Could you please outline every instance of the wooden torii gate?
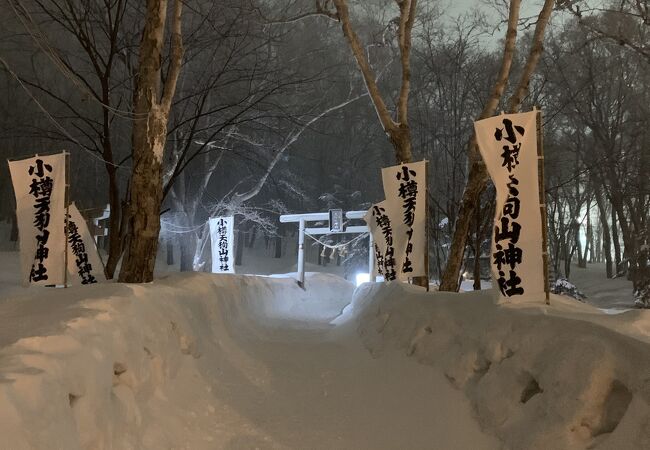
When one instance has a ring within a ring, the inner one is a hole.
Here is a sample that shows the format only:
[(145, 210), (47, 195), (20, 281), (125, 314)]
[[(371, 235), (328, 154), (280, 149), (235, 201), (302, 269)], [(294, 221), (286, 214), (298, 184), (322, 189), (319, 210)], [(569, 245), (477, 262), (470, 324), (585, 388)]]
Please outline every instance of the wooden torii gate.
[[(370, 280), (374, 281), (376, 277), (375, 263), (374, 244), (373, 237), (366, 225), (352, 226), (348, 226), (342, 231), (331, 231), (329, 227), (320, 227), (306, 228), (307, 222), (329, 222), (330, 216), (330, 212), (323, 212), (319, 213), (312, 213), (280, 215), (280, 223), (299, 223), (298, 246), (298, 260), (297, 264), (298, 284), (304, 288), (305, 262), (304, 243), (305, 245), (305, 234), (314, 235), (357, 234), (368, 233), (369, 237), (369, 255), (368, 259), (369, 267)], [(349, 211), (345, 213), (345, 218), (350, 220), (359, 219), (363, 219), (368, 211)]]

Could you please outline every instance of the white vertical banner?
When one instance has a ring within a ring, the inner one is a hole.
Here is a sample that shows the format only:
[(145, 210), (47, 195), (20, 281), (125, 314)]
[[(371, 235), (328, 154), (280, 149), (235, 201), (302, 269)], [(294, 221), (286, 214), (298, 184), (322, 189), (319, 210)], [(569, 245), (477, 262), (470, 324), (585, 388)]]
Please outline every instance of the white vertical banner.
[(234, 245), (234, 217), (218, 217), (209, 219), (209, 223), (211, 242), (212, 264), (212, 273), (235, 273), (234, 264), (235, 264)]
[(375, 256), (375, 262), (378, 274), (384, 277), (385, 281), (395, 280), (397, 276), (395, 253), (391, 220), (387, 213), (385, 201), (376, 204), (372, 206), (364, 217), (369, 229), (373, 236)]
[(544, 277), (542, 247), (542, 228), (539, 195), (536, 111), (525, 113), (501, 115), (475, 122), (475, 129), (479, 148), (488, 171), (496, 187), (496, 203), (491, 256), (492, 274), (502, 298), (527, 300), (537, 298), (544, 295)]
[(99, 255), (95, 242), (89, 230), (85, 220), (73, 202), (69, 207), (67, 240), (69, 244), (68, 257), (68, 271), (71, 276), (70, 280), (77, 280), (81, 285), (89, 284), (93, 284), (99, 281), (105, 281), (104, 267)]
[(385, 195), (385, 208), (392, 222), (397, 278), (403, 280), (414, 277), (427, 275), (425, 259), (426, 242), (426, 191), (426, 160), (414, 163), (407, 163), (382, 169), (382, 176)]
[(16, 214), (19, 231), (20, 259), (24, 284), (53, 285), (62, 285), (65, 281), (65, 252), (66, 248), (65, 229), (65, 206), (66, 180), (65, 176), (66, 164), (65, 152), (57, 155), (40, 156), (8, 162), (16, 199)]

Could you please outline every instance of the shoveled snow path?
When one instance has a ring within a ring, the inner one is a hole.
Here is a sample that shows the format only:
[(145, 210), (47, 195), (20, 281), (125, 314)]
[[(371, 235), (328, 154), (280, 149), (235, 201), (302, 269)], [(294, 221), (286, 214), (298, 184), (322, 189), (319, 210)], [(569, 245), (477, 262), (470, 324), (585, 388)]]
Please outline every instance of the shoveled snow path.
[(352, 296), (352, 287), (340, 278), (323, 275), (310, 275), (308, 292), (299, 289), (292, 279), (195, 274), (162, 277), (152, 285), (110, 284), (54, 290), (19, 290), (0, 301), (0, 345), (0, 434), (8, 439), (4, 444), (13, 450), (42, 449), (179, 449), (196, 450), (235, 449), (351, 449), (440, 450), (500, 448), (497, 440), (481, 431), (463, 391), (455, 389), (438, 369), (415, 362), (399, 351), (384, 351), (376, 358), (362, 345), (354, 318), (335, 326), (329, 323)]
[(250, 356), (268, 368), (269, 390), (257, 389), (242, 377), (232, 377), (227, 374), (215, 379), (212, 393), (220, 401), (234, 406), (239, 414), (244, 416), (259, 429), (253, 434), (236, 436), (225, 448), (239, 449), (268, 448), (269, 443), (258, 437), (260, 431), (282, 446), (299, 449), (497, 449), (496, 440), (483, 434), (473, 420), (467, 400), (438, 372), (395, 353), (374, 359), (345, 328), (327, 331), (315, 329), (319, 325), (302, 323), (303, 329), (293, 329), (288, 322), (285, 328), (274, 331), (274, 341), (251, 340), (243, 344)]

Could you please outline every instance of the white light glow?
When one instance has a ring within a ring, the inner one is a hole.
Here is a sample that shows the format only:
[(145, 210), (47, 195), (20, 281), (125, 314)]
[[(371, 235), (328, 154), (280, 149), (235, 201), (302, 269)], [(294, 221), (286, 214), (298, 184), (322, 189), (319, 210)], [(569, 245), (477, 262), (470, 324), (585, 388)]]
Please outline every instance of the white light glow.
[(356, 275), (356, 286), (358, 286), (366, 282), (369, 282), (370, 280), (370, 274), (366, 273), (359, 273), (357, 274)]

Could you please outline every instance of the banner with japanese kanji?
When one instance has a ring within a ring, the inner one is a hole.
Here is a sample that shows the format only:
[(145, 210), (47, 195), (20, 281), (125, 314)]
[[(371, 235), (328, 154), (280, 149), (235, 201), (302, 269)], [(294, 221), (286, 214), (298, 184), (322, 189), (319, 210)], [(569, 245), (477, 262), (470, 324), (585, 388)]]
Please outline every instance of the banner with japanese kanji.
[(69, 206), (67, 229), (68, 249), (68, 271), (71, 276), (69, 281), (78, 281), (81, 285), (89, 284), (93, 284), (99, 281), (105, 281), (105, 277), (103, 265), (96, 247), (95, 242), (89, 230), (85, 220), (74, 203)]
[(385, 195), (384, 208), (391, 219), (397, 278), (403, 280), (414, 277), (427, 275), (425, 259), (427, 250), (426, 231), (426, 197), (427, 193), (426, 182), (426, 160), (422, 162), (402, 164), (382, 169), (382, 176)]
[(234, 247), (234, 217), (217, 217), (209, 219), (209, 225), (211, 241), (212, 265), (212, 273), (234, 273), (235, 256), (233, 251)]
[(544, 294), (544, 278), (542, 246), (542, 227), (539, 194), (536, 111), (526, 113), (502, 115), (475, 122), (475, 129), (479, 148), (484, 161), (496, 188), (496, 202), (491, 257), (492, 271), (496, 286), (503, 297), (511, 300), (536, 298)]
[(20, 260), (24, 284), (51, 285), (62, 285), (65, 281), (65, 204), (66, 182), (65, 176), (66, 164), (66, 155), (62, 154), (38, 156), (21, 160), (9, 161), (9, 168), (16, 198), (16, 213), (19, 232)]
[(372, 206), (364, 217), (374, 242), (375, 261), (378, 275), (383, 276), (385, 281), (395, 280), (397, 276), (392, 224), (387, 212), (384, 201), (376, 204)]

